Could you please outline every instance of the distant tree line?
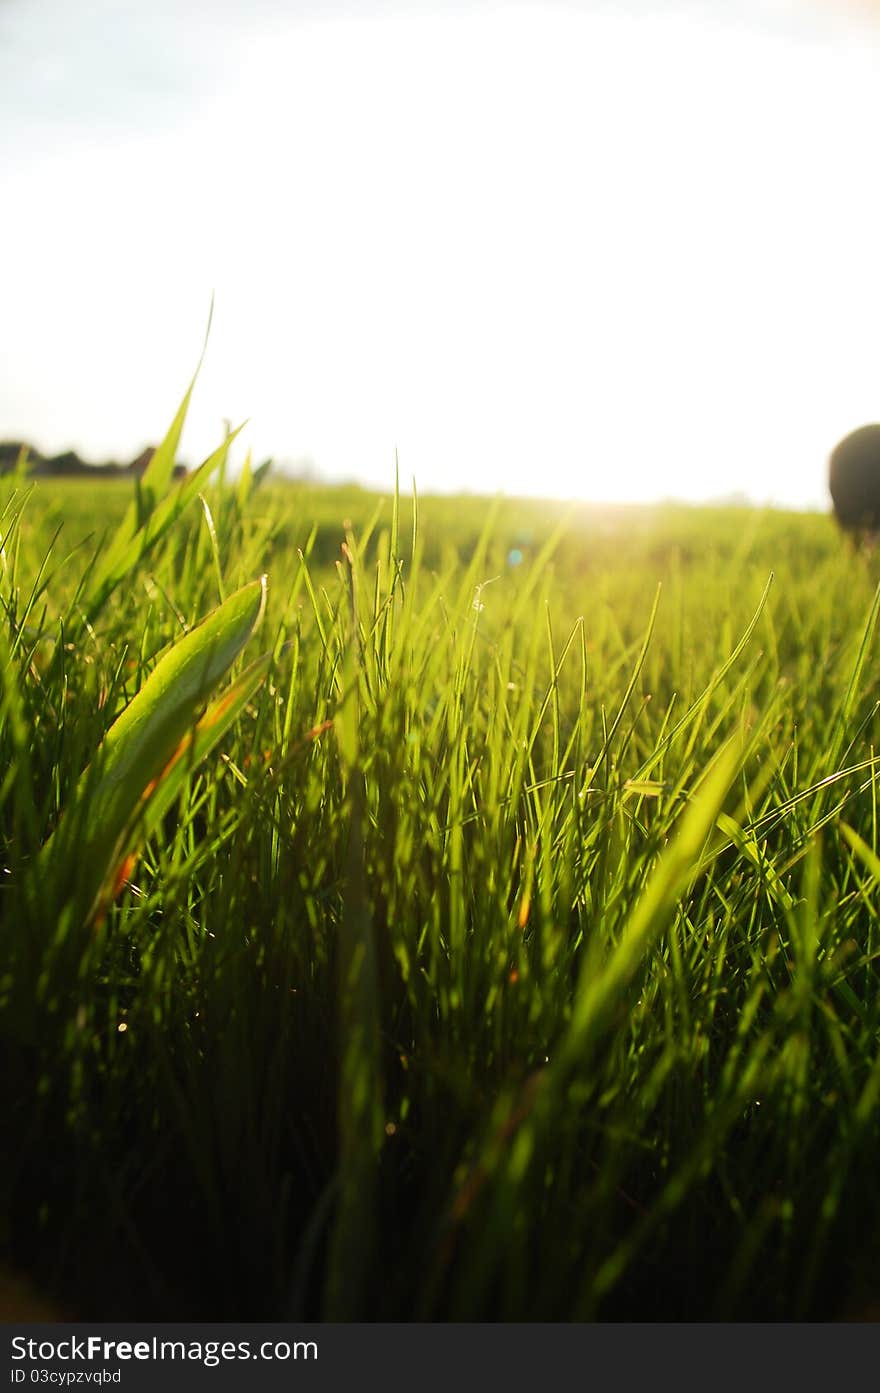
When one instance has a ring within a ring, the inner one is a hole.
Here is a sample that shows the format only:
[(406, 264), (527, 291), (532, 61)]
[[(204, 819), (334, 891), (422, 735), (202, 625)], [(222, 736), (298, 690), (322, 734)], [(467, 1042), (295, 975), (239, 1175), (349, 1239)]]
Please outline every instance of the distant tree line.
[[(46, 456), (27, 442), (14, 441), (0, 441), (0, 475), (12, 472), (22, 466), (28, 475), (36, 477), (87, 477), (92, 480), (123, 476), (140, 477), (145, 471), (155, 451), (155, 447), (147, 447), (126, 465), (113, 461), (96, 464), (85, 461), (74, 451), (70, 450), (54, 456)], [(174, 467), (174, 477), (184, 477), (187, 471), (184, 465), (177, 463)]]

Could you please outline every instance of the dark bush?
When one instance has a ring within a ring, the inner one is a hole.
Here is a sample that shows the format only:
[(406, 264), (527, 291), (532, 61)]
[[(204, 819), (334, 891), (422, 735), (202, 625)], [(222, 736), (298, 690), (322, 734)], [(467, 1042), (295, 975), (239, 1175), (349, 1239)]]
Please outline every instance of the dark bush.
[(880, 531), (880, 424), (869, 424), (855, 430), (839, 442), (830, 456), (829, 485), (836, 517), (843, 528), (850, 530)]

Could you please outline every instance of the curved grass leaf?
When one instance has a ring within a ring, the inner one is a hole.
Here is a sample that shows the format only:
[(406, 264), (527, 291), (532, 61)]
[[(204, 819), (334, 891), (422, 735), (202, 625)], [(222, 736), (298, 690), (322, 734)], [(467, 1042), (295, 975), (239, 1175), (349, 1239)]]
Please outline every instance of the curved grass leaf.
[[(109, 877), (113, 874), (149, 797), (188, 740), (195, 741), (203, 709), (214, 688), (257, 627), (265, 606), (266, 580), (265, 576), (234, 593), (162, 657), (147, 681), (108, 731), (94, 760), (79, 781), (72, 803), (38, 858), (38, 873), (56, 909), (73, 901), (79, 914), (90, 919)], [(203, 753), (207, 748), (208, 724), (203, 729)]]
[(185, 734), (157, 779), (147, 785), (130, 820), (120, 848), (121, 855), (116, 866), (110, 866), (102, 888), (102, 896), (116, 893), (129, 873), (138, 848), (155, 829), (172, 805), (190, 774), (199, 766), (233, 724), (262, 683), (271, 664), (273, 654), (269, 652), (257, 659), (216, 699), (212, 701), (194, 727)]

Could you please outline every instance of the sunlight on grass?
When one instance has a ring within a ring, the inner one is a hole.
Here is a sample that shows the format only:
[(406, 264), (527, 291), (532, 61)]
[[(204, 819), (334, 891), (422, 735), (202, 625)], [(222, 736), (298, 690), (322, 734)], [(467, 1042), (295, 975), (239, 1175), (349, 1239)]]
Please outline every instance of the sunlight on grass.
[[(3, 1149), (0, 1259), (81, 1318), (611, 1319), (830, 1318), (875, 1295), (880, 1027), (875, 560), (843, 551), (829, 518), (725, 509), (568, 510), (550, 504), (376, 495), (221, 474), (230, 440), (179, 485), (170, 476), (190, 392), (138, 492), (0, 479), (0, 1025), (10, 1062), (1, 1087), (17, 1141)], [(259, 657), (237, 666), (259, 624)]]

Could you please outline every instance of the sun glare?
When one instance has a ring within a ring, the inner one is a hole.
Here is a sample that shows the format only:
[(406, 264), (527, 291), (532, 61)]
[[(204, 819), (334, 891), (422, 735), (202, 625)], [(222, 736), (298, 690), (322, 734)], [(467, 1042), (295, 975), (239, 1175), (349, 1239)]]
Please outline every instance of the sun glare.
[(173, 123), (102, 129), (79, 141), (59, 130), (53, 147), (4, 154), (6, 196), (30, 214), (8, 228), (2, 287), (6, 323), (3, 433), (125, 457), (162, 426), (194, 363), (212, 289), (217, 297), (214, 330), (186, 444), (194, 456), (213, 448), (223, 418), (248, 419), (253, 450), (327, 476), (389, 485), (395, 453), (420, 486), (627, 500), (745, 494), (795, 503), (822, 502), (826, 453), (843, 432), (878, 415), (878, 283), (875, 271), (880, 192), (873, 174), (880, 87), (876, 45), (837, 16), (772, 27), (700, 10), (619, 12), (562, 5), (293, 22), (244, 31), (234, 68), (215, 75), (198, 106)]

